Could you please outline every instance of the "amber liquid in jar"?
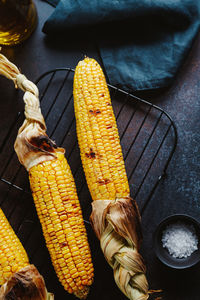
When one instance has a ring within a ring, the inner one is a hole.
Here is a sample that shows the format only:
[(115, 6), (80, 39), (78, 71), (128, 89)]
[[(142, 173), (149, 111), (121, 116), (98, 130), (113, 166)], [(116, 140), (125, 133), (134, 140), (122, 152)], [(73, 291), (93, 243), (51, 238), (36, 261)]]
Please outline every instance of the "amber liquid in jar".
[(23, 41), (29, 37), (35, 28), (37, 24), (37, 13), (36, 8), (32, 0), (0, 0), (0, 45), (4, 45), (11, 46), (19, 43)]

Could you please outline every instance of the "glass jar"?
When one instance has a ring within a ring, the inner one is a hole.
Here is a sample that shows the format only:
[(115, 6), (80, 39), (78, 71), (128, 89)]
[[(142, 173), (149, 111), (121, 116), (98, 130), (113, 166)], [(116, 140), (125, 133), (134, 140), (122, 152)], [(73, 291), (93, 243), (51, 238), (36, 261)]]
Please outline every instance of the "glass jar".
[(37, 13), (35, 5), (31, 0), (0, 0), (0, 45), (12, 46), (21, 42), (28, 38), (36, 27), (37, 23)]

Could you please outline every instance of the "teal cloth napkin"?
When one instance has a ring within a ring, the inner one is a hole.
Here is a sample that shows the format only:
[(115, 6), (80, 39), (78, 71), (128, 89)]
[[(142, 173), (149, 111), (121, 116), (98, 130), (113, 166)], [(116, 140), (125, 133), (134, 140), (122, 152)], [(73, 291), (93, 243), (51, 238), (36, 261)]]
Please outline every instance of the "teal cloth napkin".
[(82, 34), (91, 35), (91, 41), (97, 42), (104, 67), (110, 83), (128, 91), (154, 89), (169, 86), (172, 82), (178, 70), (185, 58), (200, 27), (200, 0), (194, 0), (98, 0), (45, 0), (56, 7), (52, 15), (48, 18), (43, 27), (43, 32), (49, 35), (56, 35), (60, 33), (66, 33), (73, 30)]

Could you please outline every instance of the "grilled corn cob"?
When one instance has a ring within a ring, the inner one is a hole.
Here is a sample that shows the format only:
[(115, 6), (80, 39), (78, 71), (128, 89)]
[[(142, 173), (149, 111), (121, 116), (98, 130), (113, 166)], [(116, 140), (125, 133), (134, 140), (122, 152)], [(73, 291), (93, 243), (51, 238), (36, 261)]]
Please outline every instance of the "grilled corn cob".
[(47, 246), (49, 250), (54, 267), (59, 279), (64, 287), (69, 293), (73, 293), (80, 298), (86, 298), (88, 291), (88, 286), (92, 284), (93, 270), (90, 252), (87, 240), (87, 236), (80, 206), (73, 177), (69, 166), (61, 150), (55, 150), (55, 159), (42, 162), (30, 168), (29, 173), (30, 183), (37, 211), (42, 227)]
[(92, 209), (91, 221), (98, 238), (100, 239), (101, 247), (107, 260), (114, 270), (115, 281), (124, 294), (129, 298), (133, 300), (144, 300), (148, 299), (148, 286), (145, 275), (145, 267), (141, 256), (138, 251), (141, 240), (140, 217), (136, 202), (130, 198), (130, 192), (122, 154), (116, 122), (111, 103), (109, 92), (103, 72), (99, 64), (94, 59), (86, 58), (79, 62), (76, 68), (74, 78), (74, 104), (76, 120), (77, 134), (82, 162), (89, 189), (93, 200)]
[(18, 156), (19, 160), (25, 167), (29, 173), (30, 184), (37, 212), (42, 226), (43, 232), (53, 265), (57, 274), (58, 278), (64, 287), (69, 293), (73, 293), (80, 298), (86, 298), (93, 280), (93, 267), (91, 259), (91, 255), (85, 227), (73, 177), (69, 166), (64, 156), (65, 150), (62, 148), (57, 148), (56, 144), (46, 135), (46, 126), (40, 110), (40, 106), (38, 96), (38, 89), (32, 82), (28, 81), (24, 75), (20, 74), (18, 69), (6, 59), (3, 57), (3, 66), (0, 72), (14, 81), (16, 85), (24, 91), (25, 113), (26, 118), (18, 133), (15, 143), (15, 150)]
[(54, 299), (52, 294), (47, 293), (44, 281), (42, 277), (34, 266), (29, 264), (29, 260), (25, 250), (22, 245), (18, 238), (15, 234), (6, 217), (0, 208), (0, 285), (2, 285), (0, 289), (0, 299), (17, 299), (22, 299), (43, 300), (47, 300)]

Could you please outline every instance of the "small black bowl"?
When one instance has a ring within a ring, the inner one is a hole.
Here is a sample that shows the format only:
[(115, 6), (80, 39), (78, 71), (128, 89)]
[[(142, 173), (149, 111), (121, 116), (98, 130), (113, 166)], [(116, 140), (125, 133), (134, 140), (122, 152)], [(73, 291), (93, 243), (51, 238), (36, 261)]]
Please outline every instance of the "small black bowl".
[[(191, 267), (197, 264), (200, 260), (200, 225), (197, 220), (196, 220), (190, 216), (181, 214), (177, 214), (168, 217), (161, 222), (158, 226), (154, 234), (154, 246), (155, 252), (159, 260), (167, 266), (176, 269), (183, 269)], [(170, 254), (167, 249), (163, 247), (162, 242), (162, 238), (163, 232), (165, 229), (167, 225), (176, 223), (179, 221), (183, 223), (188, 224), (194, 225), (193, 226), (196, 232), (196, 234), (198, 238), (198, 249), (191, 254), (191, 255), (186, 258), (175, 258), (171, 255)]]

